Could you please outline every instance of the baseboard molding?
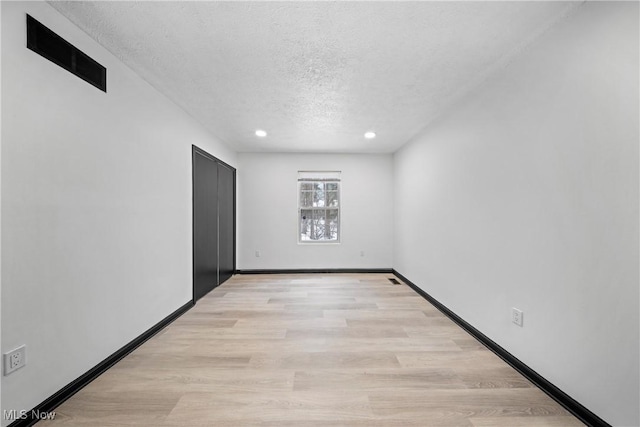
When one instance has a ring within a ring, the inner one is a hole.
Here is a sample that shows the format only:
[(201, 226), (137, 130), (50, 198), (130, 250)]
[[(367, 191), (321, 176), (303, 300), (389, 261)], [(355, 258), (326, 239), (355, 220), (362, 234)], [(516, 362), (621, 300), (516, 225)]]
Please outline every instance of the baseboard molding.
[(588, 426), (595, 427), (612, 427), (607, 423), (595, 414), (547, 380), (495, 342), (461, 318), (445, 306), (393, 268), (393, 273), (416, 292), (428, 301), (444, 314), (474, 337), (493, 352), (566, 409)]
[(348, 269), (258, 269), (236, 270), (236, 274), (330, 274), (359, 273), (363, 274), (370, 273), (388, 273), (390, 274), (394, 271), (390, 268), (374, 269), (358, 269), (356, 268), (352, 269), (346, 268)]
[(57, 407), (95, 379), (119, 361), (176, 319), (194, 306), (193, 301), (189, 301), (136, 338), (118, 350), (88, 371), (64, 387), (31, 410), (26, 413), (24, 419), (17, 420), (10, 424), (9, 427), (23, 427), (32, 426), (40, 420), (34, 417), (34, 414), (50, 413)]

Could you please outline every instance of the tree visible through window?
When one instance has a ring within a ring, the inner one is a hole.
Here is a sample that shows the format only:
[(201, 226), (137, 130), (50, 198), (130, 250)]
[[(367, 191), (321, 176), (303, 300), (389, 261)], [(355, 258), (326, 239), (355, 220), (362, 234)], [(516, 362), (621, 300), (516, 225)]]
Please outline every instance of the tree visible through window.
[(340, 224), (340, 172), (299, 172), (299, 242), (339, 242)]

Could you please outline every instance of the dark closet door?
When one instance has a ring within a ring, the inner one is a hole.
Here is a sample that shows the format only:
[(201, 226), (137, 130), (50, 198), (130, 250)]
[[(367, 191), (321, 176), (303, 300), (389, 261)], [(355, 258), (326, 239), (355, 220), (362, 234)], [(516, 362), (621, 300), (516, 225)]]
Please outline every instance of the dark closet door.
[(219, 236), (219, 283), (223, 283), (233, 275), (235, 270), (235, 170), (222, 164), (218, 164), (218, 208), (219, 220), (218, 224)]
[(199, 299), (218, 285), (218, 237), (218, 166), (216, 161), (197, 148), (193, 147), (193, 283), (194, 301)]

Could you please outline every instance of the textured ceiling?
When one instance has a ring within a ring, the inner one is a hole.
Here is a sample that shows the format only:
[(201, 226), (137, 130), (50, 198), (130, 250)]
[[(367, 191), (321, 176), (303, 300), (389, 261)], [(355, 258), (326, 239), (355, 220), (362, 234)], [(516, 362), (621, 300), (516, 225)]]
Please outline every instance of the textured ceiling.
[[(49, 2), (55, 8), (95, 39), (151, 84), (175, 102), (236, 151), (321, 152), (393, 152), (426, 127), (439, 114), (477, 86), (492, 72), (502, 67), (537, 36), (579, 3), (573, 2), (147, 2), (70, 2)], [(362, 135), (369, 130), (376, 131), (377, 138), (367, 141)], [(268, 136), (262, 139), (255, 137), (255, 129), (266, 129)]]

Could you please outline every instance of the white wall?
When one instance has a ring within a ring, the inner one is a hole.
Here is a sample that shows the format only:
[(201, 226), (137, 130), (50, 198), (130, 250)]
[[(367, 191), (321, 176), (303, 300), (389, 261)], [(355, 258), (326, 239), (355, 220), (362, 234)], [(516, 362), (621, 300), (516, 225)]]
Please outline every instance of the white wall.
[[(639, 426), (639, 379), (638, 174), (639, 112), (638, 3), (586, 3), (567, 19), (535, 42), (523, 55), (452, 112), (395, 155), (395, 243), (394, 268), (575, 399), (613, 425)], [(524, 310), (524, 328), (509, 323), (511, 306)]]
[[(41, 2), (2, 2), (2, 291), (2, 352), (26, 343), (28, 366), (2, 379), (3, 409), (30, 409), (190, 300), (192, 287), (191, 240), (191, 143), (235, 166), (236, 156), (184, 113), (48, 5)], [(108, 93), (104, 93), (26, 48), (25, 11), (107, 67)]]
[[(1, 311), (2, 303), (2, 245), (0, 244), (0, 345), (2, 341), (2, 309)], [(2, 160), (1, 150), (2, 144), (2, 102), (0, 102), (0, 207), (2, 204), (1, 178), (2, 176)], [(0, 83), (2, 80), (2, 55), (0, 55)], [(2, 393), (1, 380), (0, 383), (0, 411), (2, 408)], [(2, 238), (2, 232), (1, 209), (0, 210), (0, 242)], [(2, 21), (2, 9), (0, 6), (0, 24)], [(0, 31), (0, 46), (2, 46), (2, 31)], [(0, 85), (0, 96), (1, 98), (2, 89), (1, 84)]]
[[(238, 153), (238, 269), (380, 268), (391, 268), (393, 236), (392, 191), (393, 186), (392, 155), (347, 155)], [(341, 170), (341, 244), (298, 244), (297, 231), (297, 175), (299, 170)], [(260, 251), (261, 257), (255, 257), (255, 251)]]

